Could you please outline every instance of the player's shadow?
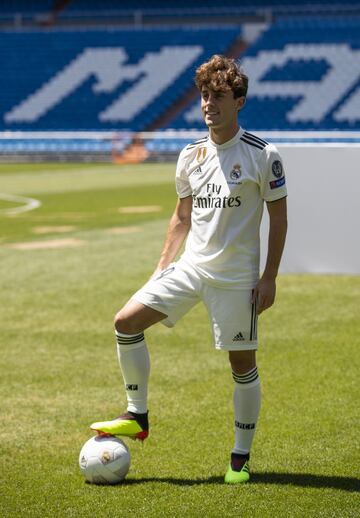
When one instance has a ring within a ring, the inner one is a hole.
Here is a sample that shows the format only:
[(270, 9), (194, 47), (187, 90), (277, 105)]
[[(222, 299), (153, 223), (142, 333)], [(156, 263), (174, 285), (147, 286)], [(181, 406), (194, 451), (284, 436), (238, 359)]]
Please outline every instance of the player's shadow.
[[(360, 492), (360, 479), (353, 477), (347, 477), (291, 473), (265, 472), (263, 473), (253, 473), (251, 476), (251, 485), (256, 484), (290, 485), (294, 486), (317, 488), (324, 488), (337, 489), (350, 492)], [(141, 484), (151, 482), (165, 483), (182, 486), (192, 486), (208, 484), (224, 484), (224, 477), (212, 476), (214, 477), (195, 479), (186, 479), (166, 477), (153, 477), (145, 478), (127, 479), (122, 483), (126, 485)]]

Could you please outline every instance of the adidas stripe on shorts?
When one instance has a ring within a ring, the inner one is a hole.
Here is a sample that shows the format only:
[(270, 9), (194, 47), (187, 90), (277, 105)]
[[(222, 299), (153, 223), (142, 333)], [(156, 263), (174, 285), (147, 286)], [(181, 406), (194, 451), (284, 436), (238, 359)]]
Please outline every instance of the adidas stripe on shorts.
[(200, 301), (204, 303), (207, 309), (212, 326), (215, 348), (223, 350), (246, 350), (257, 349), (257, 318), (255, 304), (251, 304), (251, 289), (230, 289), (207, 284), (192, 266), (181, 260), (170, 265), (157, 277), (150, 280), (138, 291), (133, 295), (133, 299), (145, 305), (163, 313), (168, 317), (161, 322), (168, 327), (173, 327), (178, 320)]

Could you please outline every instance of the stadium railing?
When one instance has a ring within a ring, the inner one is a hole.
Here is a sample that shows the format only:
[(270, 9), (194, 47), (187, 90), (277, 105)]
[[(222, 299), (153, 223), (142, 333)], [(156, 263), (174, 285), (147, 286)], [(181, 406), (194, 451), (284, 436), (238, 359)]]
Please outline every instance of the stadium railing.
[(103, 7), (96, 9), (86, 9), (66, 8), (61, 13), (55, 14), (40, 7), (36, 9), (12, 9), (8, 7), (2, 8), (0, 15), (0, 27), (16, 28), (53, 25), (75, 27), (110, 25), (125, 25), (139, 27), (169, 24), (184, 25), (192, 25), (238, 23), (253, 21), (262, 22), (270, 22), (280, 18), (292, 16), (337, 16), (351, 17), (360, 15), (360, 6), (357, 1), (333, 2), (307, 2), (301, 3), (289, 0), (288, 2), (280, 2), (274, 5), (264, 1), (239, 5), (226, 5), (191, 7), (187, 6), (177, 7), (157, 8), (153, 6), (148, 7), (116, 8), (108, 9)]
[[(170, 130), (147, 132), (123, 132), (109, 131), (105, 132), (69, 131), (30, 132), (14, 131), (0, 132), (0, 162), (41, 162), (52, 161), (67, 162), (71, 161), (80, 162), (113, 162), (119, 164), (124, 164), (145, 162), (160, 162), (175, 161), (181, 149), (190, 143), (204, 137), (208, 133), (204, 130)], [(292, 132), (270, 131), (256, 131), (257, 135), (271, 143), (293, 146), (299, 145), (304, 146), (323, 145), (333, 146), (339, 144), (343, 146), (352, 145), (360, 146), (360, 131), (296, 131)]]

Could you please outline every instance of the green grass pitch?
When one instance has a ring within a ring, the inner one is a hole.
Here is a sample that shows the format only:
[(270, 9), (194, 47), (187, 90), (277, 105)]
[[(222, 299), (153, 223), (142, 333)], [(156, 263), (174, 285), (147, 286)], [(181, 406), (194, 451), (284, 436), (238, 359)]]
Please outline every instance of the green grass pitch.
[[(78, 454), (83, 443), (92, 436), (87, 426), (94, 420), (115, 417), (126, 405), (117, 363), (112, 321), (114, 313), (151, 274), (162, 246), (166, 225), (176, 200), (173, 182), (174, 165), (0, 165), (0, 192), (39, 200), (42, 206), (29, 212), (10, 214), (21, 203), (0, 197), (0, 298), (1, 345), (0, 366), (1, 407), (0, 448), (0, 517), (17, 517), (248, 517), (253, 518), (358, 517), (360, 513), (359, 482), (359, 305), (360, 277), (342, 276), (280, 275), (277, 303), (260, 318), (260, 347), (257, 360), (264, 390), (261, 416), (252, 454), (252, 483), (242, 487), (227, 487), (222, 482), (233, 440), (232, 421), (232, 380), (226, 354), (213, 350), (207, 317), (200, 304), (171, 331), (158, 324), (147, 333), (152, 365), (150, 388), (151, 435), (144, 445), (129, 441), (133, 464), (125, 483), (114, 487), (99, 487), (85, 484), (78, 468)], [(152, 212), (124, 212), (118, 209), (126, 207), (152, 206)]]

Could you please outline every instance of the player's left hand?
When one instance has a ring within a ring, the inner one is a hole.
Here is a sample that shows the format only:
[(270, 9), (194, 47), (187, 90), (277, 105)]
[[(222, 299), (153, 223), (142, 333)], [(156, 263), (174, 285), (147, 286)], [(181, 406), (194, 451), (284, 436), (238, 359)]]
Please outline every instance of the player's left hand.
[(276, 289), (276, 284), (275, 279), (271, 279), (262, 277), (259, 281), (256, 287), (254, 288), (252, 298), (252, 303), (256, 303), (254, 302), (257, 301), (257, 313), (258, 315), (273, 305), (275, 299)]

